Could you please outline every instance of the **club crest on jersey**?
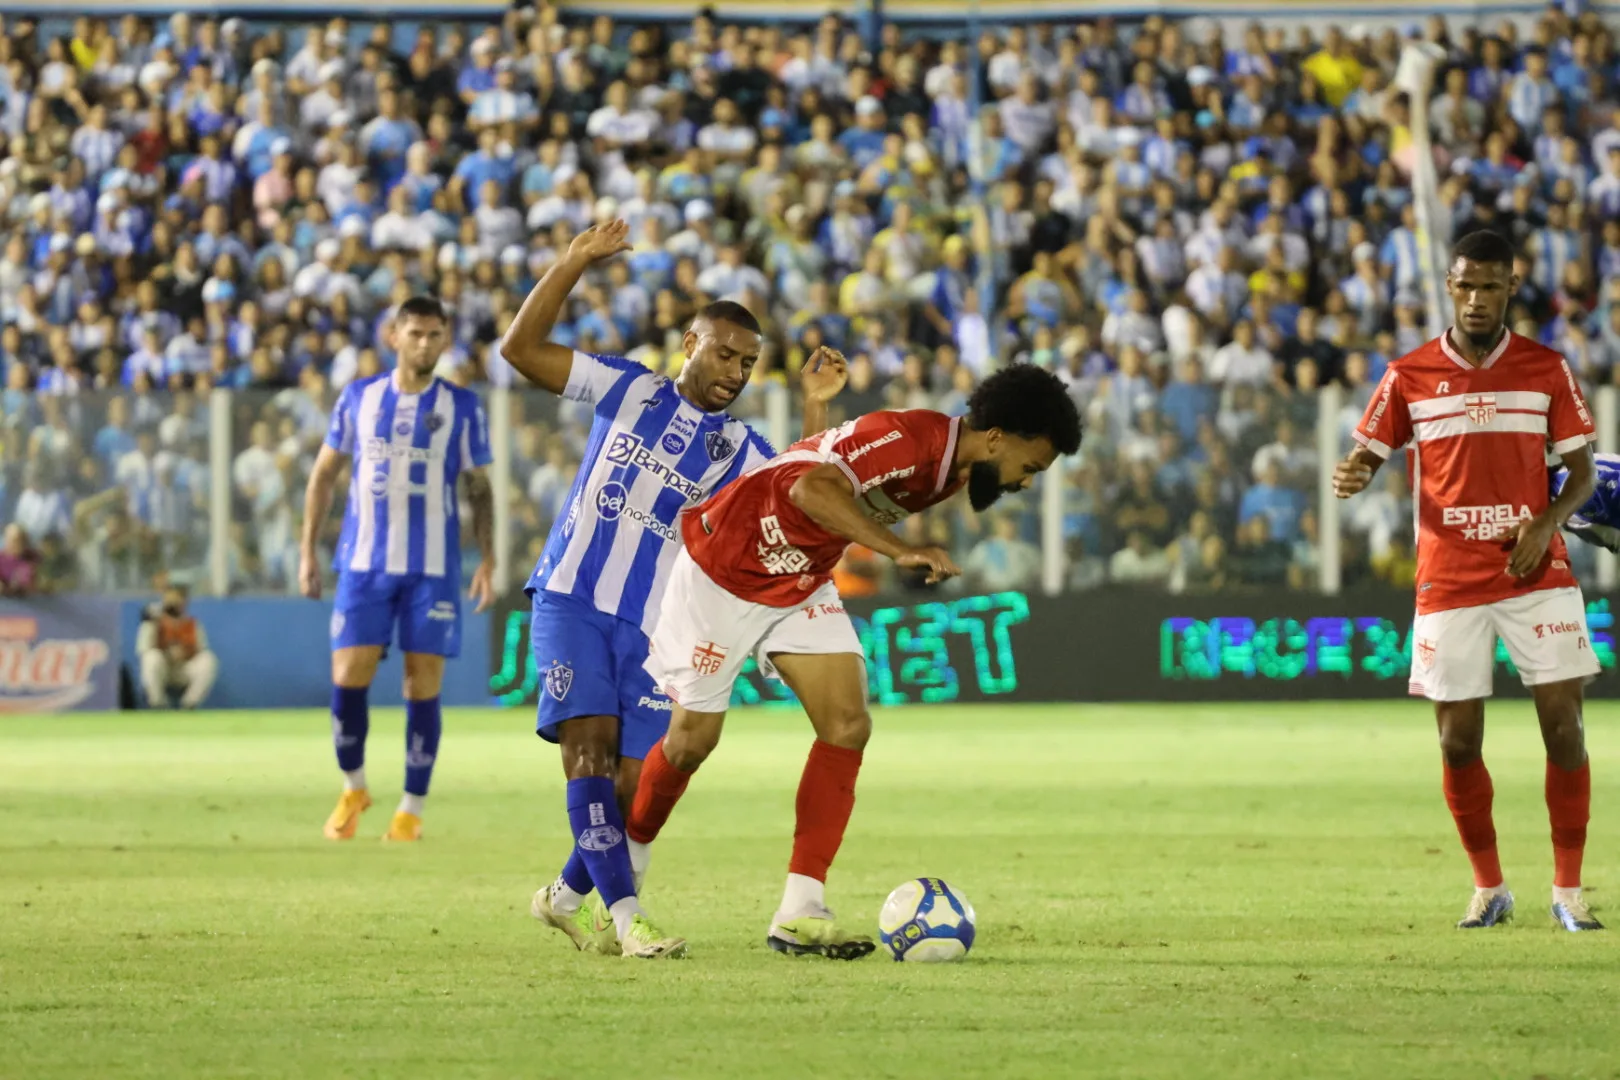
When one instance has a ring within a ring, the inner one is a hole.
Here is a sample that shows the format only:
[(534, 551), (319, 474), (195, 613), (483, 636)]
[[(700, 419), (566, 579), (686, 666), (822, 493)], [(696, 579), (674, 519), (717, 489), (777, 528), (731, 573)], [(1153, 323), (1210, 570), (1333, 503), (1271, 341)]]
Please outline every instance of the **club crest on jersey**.
[(692, 666), (701, 675), (712, 675), (718, 672), (729, 650), (712, 642), (702, 642), (694, 650), (692, 656)]
[(547, 671), (545, 677), (545, 684), (547, 692), (556, 700), (560, 702), (564, 700), (571, 687), (574, 675), (572, 668), (555, 660), (553, 664)]
[(444, 425), (444, 418), (436, 412), (428, 414), (425, 424), (429, 432), (435, 432)]
[(705, 434), (705, 446), (711, 461), (717, 463), (729, 457), (735, 452), (736, 448), (734, 444), (719, 431), (710, 431)]
[(1491, 423), (1497, 415), (1496, 394), (1477, 394), (1475, 395), (1466, 395), (1463, 402), (1466, 414), (1471, 421), (1477, 425), (1485, 425)]

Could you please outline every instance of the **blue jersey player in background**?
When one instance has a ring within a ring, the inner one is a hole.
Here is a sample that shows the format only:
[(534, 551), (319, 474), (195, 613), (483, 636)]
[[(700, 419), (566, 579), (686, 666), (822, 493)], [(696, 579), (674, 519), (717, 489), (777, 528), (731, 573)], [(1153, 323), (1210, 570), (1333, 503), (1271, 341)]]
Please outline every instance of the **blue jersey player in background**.
[(405, 794), (383, 839), (409, 842), (421, 837), (421, 818), (442, 730), (439, 698), (445, 659), (457, 656), (461, 648), (459, 479), (464, 477), (482, 560), (468, 589), (481, 611), (493, 601), (493, 496), (483, 468), (491, 462), (487, 421), (477, 395), (434, 376), (433, 371), (449, 341), (448, 318), (437, 299), (416, 296), (401, 305), (392, 323), (398, 368), (348, 385), (340, 396), (306, 490), (299, 584), (304, 596), (318, 599), (322, 588), (316, 543), (346, 456), (354, 459), (348, 502), (335, 559), (337, 582), (331, 626), (333, 692), (331, 710), (336, 755), (346, 788), (323, 830), (330, 840), (352, 839), (362, 812), (371, 805), (364, 773), (364, 752), (369, 723), (367, 693), (382, 656), (396, 634), (404, 654), (406, 714)]
[[(617, 221), (582, 232), (530, 293), (502, 343), (500, 352), (518, 372), (549, 391), (591, 406), (595, 413), (583, 462), (526, 590), (532, 599), (531, 641), (543, 680), (536, 723), (540, 736), (561, 746), (573, 851), (556, 883), (535, 893), (531, 913), (568, 934), (577, 947), (643, 958), (683, 956), (686, 942), (661, 932), (643, 913), (636, 896), (647, 853), (624, 836), (623, 801), (633, 797), (645, 754), (665, 735), (672, 708), (643, 666), (665, 581), (680, 544), (678, 514), (775, 455), (766, 441), (723, 412), (747, 384), (761, 348), (760, 325), (742, 305), (720, 300), (701, 309), (683, 337), (685, 364), (674, 381), (625, 358), (588, 355), (547, 340), (569, 294), (590, 265), (628, 250), (626, 224)], [(844, 358), (828, 350), (805, 365), (805, 432), (825, 429), (826, 403), (843, 387)], [(597, 904), (583, 903), (595, 886)]]
[[(1580, 539), (1612, 551), (1620, 551), (1620, 455), (1599, 453), (1594, 455), (1597, 478), (1594, 494), (1567, 522), (1565, 528)], [(1560, 493), (1568, 475), (1567, 469), (1559, 467), (1550, 470), (1550, 493), (1555, 497)]]

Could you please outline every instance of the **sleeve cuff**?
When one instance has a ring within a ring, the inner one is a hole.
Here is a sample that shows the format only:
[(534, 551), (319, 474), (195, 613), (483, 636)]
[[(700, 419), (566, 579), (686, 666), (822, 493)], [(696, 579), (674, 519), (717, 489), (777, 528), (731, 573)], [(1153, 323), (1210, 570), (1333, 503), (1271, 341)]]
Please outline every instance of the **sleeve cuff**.
[(1553, 444), (1552, 449), (1554, 453), (1561, 455), (1575, 450), (1589, 443), (1597, 441), (1597, 436), (1593, 434), (1581, 433)]
[(864, 491), (862, 482), (852, 469), (842, 458), (834, 456), (829, 458), (830, 462), (836, 465), (848, 479), (852, 485), (854, 495), (859, 496)]
[(1392, 447), (1378, 440), (1369, 438), (1358, 430), (1352, 433), (1355, 441), (1362, 446), (1375, 454), (1382, 459), (1388, 459), (1392, 452)]

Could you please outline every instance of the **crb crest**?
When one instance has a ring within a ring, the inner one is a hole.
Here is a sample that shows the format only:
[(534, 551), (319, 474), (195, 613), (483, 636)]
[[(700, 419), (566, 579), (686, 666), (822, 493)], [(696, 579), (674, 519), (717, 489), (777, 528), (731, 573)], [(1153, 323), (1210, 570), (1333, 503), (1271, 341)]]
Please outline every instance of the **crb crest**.
[(1475, 395), (1466, 395), (1463, 402), (1466, 415), (1474, 424), (1483, 426), (1491, 423), (1497, 415), (1496, 394), (1477, 394)]
[(717, 463), (726, 459), (735, 452), (736, 446), (720, 431), (710, 431), (705, 434), (704, 440), (706, 449), (711, 461)]
[(574, 676), (574, 672), (570, 666), (555, 661), (545, 674), (545, 686), (548, 693), (557, 701), (563, 701), (570, 690)]

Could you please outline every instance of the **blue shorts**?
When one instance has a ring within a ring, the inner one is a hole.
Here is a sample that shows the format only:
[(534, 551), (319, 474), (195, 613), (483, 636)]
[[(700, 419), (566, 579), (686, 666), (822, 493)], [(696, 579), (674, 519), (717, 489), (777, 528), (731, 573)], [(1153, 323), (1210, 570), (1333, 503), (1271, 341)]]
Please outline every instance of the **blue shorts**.
[(568, 719), (597, 715), (616, 716), (620, 719), (619, 756), (640, 760), (663, 738), (669, 726), (673, 704), (657, 687), (644, 666), (648, 656), (648, 640), (639, 626), (607, 614), (572, 596), (542, 590), (532, 597), (531, 641), (538, 670), (541, 674), (536, 732), (547, 741), (558, 742), (558, 726)]
[(461, 612), (458, 580), (450, 576), (339, 572), (330, 629), (332, 649), (356, 646), (387, 646), (394, 640), (394, 624), (398, 623), (398, 644), (404, 652), (436, 655), (451, 658), (459, 656)]

